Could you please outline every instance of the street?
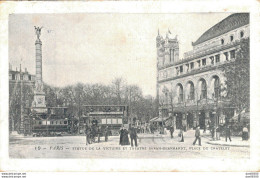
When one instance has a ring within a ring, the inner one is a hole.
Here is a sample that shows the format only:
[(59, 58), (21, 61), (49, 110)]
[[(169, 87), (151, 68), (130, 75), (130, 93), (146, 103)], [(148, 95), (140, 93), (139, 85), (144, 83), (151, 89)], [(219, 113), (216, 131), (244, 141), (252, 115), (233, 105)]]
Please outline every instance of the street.
[(110, 136), (108, 142), (104, 142), (104, 137), (101, 137), (101, 143), (94, 143), (90, 145), (86, 145), (85, 136), (73, 136), (51, 137), (14, 137), (10, 136), (9, 154), (11, 158), (174, 158), (178, 159), (185, 158), (199, 158), (203, 159), (208, 158), (249, 158), (250, 154), (250, 147), (238, 147), (218, 145), (212, 145), (207, 143), (210, 138), (202, 134), (202, 146), (198, 146), (198, 142), (194, 147), (192, 144), (194, 140), (194, 130), (190, 130), (184, 133), (184, 142), (179, 142), (177, 131), (174, 132), (174, 138), (170, 139), (170, 135), (148, 134), (138, 134), (138, 147), (124, 146), (119, 146), (119, 136)]

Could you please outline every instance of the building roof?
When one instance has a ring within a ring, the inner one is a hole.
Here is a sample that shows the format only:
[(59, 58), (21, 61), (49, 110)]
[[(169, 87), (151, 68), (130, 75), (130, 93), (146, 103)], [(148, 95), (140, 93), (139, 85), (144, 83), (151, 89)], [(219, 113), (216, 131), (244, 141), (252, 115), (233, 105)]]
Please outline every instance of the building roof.
[(230, 31), (245, 25), (249, 24), (249, 13), (236, 13), (234, 14), (233, 14), (224, 19), (212, 27), (204, 33), (198, 38), (196, 42), (192, 43), (193, 46), (200, 44), (206, 41), (221, 35), (226, 33)]

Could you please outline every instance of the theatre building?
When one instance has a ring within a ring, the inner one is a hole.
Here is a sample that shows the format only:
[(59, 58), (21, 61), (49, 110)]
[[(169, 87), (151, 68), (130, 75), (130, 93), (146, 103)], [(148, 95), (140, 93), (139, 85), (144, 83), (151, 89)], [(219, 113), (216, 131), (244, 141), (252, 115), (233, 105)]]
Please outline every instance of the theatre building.
[(159, 98), (159, 117), (166, 120), (171, 117), (174, 126), (178, 129), (183, 126), (189, 129), (199, 126), (204, 129), (205, 125), (214, 123), (216, 125), (224, 123), (236, 113), (235, 108), (231, 107), (229, 101), (225, 99), (225, 91), (221, 89), (225, 84), (225, 76), (222, 67), (235, 61), (236, 59), (236, 51), (240, 48), (239, 44), (240, 40), (249, 38), (249, 14), (245, 13), (237, 13), (229, 16), (218, 23), (209, 29), (204, 33), (194, 42), (192, 42), (193, 50), (185, 53), (182, 59), (179, 56), (179, 43), (177, 37), (171, 37), (169, 32), (164, 39), (160, 34), (156, 37), (157, 55), (157, 94)]

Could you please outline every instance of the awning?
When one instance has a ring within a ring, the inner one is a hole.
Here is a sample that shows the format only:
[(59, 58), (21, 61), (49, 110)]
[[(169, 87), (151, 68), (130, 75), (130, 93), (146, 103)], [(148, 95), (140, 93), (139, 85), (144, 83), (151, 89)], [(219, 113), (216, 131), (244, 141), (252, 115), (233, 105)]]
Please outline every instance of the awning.
[(160, 117), (156, 117), (152, 119), (151, 118), (150, 122), (161, 122), (165, 121), (171, 117), (162, 117), (164, 118)]

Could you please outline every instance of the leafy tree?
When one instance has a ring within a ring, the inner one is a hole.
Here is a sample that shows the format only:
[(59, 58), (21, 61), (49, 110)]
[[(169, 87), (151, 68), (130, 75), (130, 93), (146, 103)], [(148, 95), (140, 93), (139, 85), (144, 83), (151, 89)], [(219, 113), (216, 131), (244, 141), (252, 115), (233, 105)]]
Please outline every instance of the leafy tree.
[(239, 46), (236, 51), (236, 56), (234, 61), (228, 64), (223, 67), (224, 74), (226, 78), (225, 85), (222, 90), (227, 94), (225, 98), (229, 100), (231, 102), (231, 106), (235, 107), (239, 113), (244, 110), (248, 110), (250, 107), (250, 48), (249, 46), (250, 42), (249, 37), (248, 39), (244, 39), (240, 42)]

